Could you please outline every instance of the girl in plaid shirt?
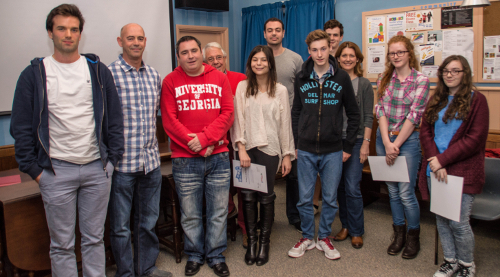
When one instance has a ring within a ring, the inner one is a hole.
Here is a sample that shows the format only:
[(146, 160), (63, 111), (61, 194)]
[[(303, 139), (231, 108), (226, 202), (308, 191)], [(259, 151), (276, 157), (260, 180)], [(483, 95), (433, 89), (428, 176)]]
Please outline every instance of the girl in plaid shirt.
[[(396, 255), (403, 249), (402, 258), (411, 259), (416, 257), (420, 249), (419, 235), (420, 231), (420, 220), (419, 205), (415, 193), (416, 178), (421, 158), (421, 152), (418, 127), (429, 96), (429, 79), (417, 71), (418, 63), (414, 51), (414, 47), (410, 40), (403, 36), (395, 36), (389, 40), (386, 62), (386, 70), (377, 82), (379, 99), (375, 109), (376, 115), (379, 121), (376, 144), (377, 154), (381, 156), (386, 156), (387, 165), (393, 165), (395, 160), (399, 156), (405, 156), (407, 161), (410, 183), (398, 182), (387, 182), (393, 219), (393, 228), (394, 232), (391, 243), (387, 251), (389, 255)], [(405, 217), (408, 223), (406, 227)]]

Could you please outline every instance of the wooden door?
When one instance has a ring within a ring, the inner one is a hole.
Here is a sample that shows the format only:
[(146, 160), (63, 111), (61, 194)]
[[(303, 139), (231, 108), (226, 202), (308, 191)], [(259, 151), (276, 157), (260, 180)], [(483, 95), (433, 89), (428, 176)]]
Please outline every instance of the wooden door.
[(226, 67), (227, 70), (230, 70), (229, 52), (228, 33), (228, 28), (224, 27), (194, 26), (196, 25), (176, 25), (176, 38), (179, 39), (184, 36), (190, 35), (197, 38), (201, 42), (201, 46), (202, 50), (207, 43), (212, 42), (218, 42), (223, 48), (227, 54)]

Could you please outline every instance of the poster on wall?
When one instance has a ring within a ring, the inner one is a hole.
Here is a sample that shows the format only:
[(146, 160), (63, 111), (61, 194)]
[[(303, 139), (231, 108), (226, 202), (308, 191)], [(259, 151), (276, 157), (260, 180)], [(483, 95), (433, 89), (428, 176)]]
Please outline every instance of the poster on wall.
[(394, 36), (399, 35), (405, 35), (405, 28), (406, 30), (405, 23), (405, 17), (404, 19), (405, 14), (404, 13), (401, 13), (397, 14), (392, 14), (387, 16), (387, 41)]
[(484, 38), (483, 61), (483, 79), (488, 80), (500, 80), (500, 36), (486, 36)]
[(383, 73), (385, 69), (385, 64), (386, 54), (385, 45), (380, 45), (382, 46), (369, 46), (368, 49), (368, 70), (367, 70), (369, 74), (378, 73)]
[(410, 31), (425, 30), (433, 29), (434, 18), (433, 17), (433, 10), (419, 10), (421, 11), (416, 11), (406, 12), (405, 16), (406, 18), (406, 31)]
[(368, 38), (368, 42), (371, 44), (385, 43), (385, 16), (378, 16), (376, 17), (367, 17)]
[(441, 30), (437, 30), (435, 31), (428, 31), (427, 36), (427, 42), (434, 45), (434, 50), (439, 52), (443, 51), (443, 37), (442, 32)]
[(473, 9), (471, 6), (470, 8), (464, 7), (465, 8), (455, 6), (453, 7), (443, 7), (441, 10), (441, 29), (456, 27), (472, 27), (473, 17)]
[(420, 64), (423, 65), (434, 65), (434, 45), (432, 44), (426, 44), (422, 45), (418, 45), (417, 47), (417, 51), (419, 54)]
[(424, 33), (411, 33), (411, 42), (414, 43), (424, 43)]

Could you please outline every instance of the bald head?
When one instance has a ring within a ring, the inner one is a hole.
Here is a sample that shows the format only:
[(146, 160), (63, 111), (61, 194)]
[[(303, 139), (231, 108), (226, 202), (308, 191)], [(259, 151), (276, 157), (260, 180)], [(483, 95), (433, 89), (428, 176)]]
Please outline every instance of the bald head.
[(131, 30), (129, 29), (136, 30), (142, 32), (142, 35), (145, 36), (145, 34), (143, 28), (138, 24), (134, 23), (130, 23), (125, 25), (121, 28), (120, 35), (120, 37), (124, 37), (124, 33), (125, 33)]
[(120, 35), (117, 39), (119, 46), (123, 48), (123, 57), (126, 62), (138, 68), (142, 63), (142, 57), (144, 50), (146, 46), (146, 39), (145, 34), (143, 28), (139, 25), (135, 23), (131, 23), (122, 27)]

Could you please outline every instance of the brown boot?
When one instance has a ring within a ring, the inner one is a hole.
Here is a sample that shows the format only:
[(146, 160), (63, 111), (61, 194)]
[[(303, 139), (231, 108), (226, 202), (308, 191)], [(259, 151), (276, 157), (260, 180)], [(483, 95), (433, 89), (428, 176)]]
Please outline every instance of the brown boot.
[(242, 241), (243, 241), (242, 245), (244, 249), (247, 249), (248, 245), (248, 238), (247, 234), (242, 234)]
[(363, 245), (363, 240), (361, 236), (357, 236), (359, 237), (351, 237), (351, 243), (354, 248), (358, 249), (362, 247)]
[(419, 238), (420, 230), (419, 228), (417, 229), (409, 229), (408, 232), (405, 247), (404, 251), (403, 249), (402, 257), (406, 259), (411, 259), (415, 258), (418, 254), (420, 249), (420, 243)]
[(346, 239), (348, 237), (349, 233), (347, 228), (342, 228), (337, 234), (336, 236), (335, 234), (334, 240), (337, 241), (342, 241)]
[(406, 238), (406, 224), (404, 225), (398, 226), (393, 224), (394, 233), (391, 239), (393, 241), (392, 242), (388, 248), (386, 252), (390, 255), (395, 255), (399, 253), (403, 248), (405, 246)]

